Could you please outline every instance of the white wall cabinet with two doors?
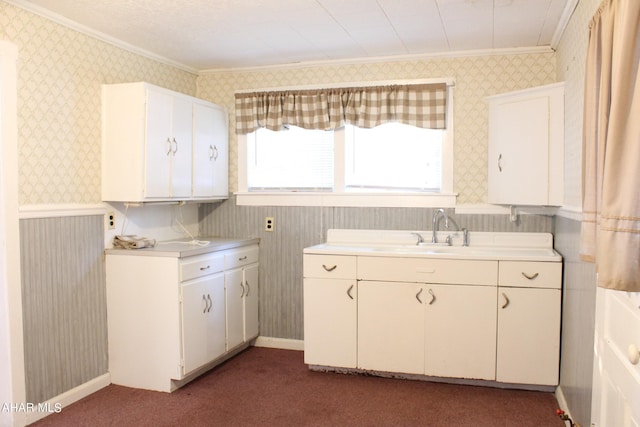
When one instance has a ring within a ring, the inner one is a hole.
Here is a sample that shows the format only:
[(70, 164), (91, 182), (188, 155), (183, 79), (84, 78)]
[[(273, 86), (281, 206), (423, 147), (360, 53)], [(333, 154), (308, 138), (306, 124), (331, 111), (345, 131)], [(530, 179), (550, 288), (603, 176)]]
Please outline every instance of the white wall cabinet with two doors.
[(258, 312), (258, 245), (251, 241), (225, 250), (215, 250), (195, 255), (180, 256), (170, 252), (162, 252), (162, 245), (145, 252), (117, 249), (107, 250), (106, 264), (109, 359), (109, 368), (113, 384), (169, 392), (249, 345), (259, 335)]
[(212, 103), (145, 83), (144, 82), (107, 85), (102, 86), (103, 131), (102, 138), (102, 201), (134, 202), (219, 199), (228, 197), (228, 115), (224, 108)]
[(304, 327), (305, 363), (311, 365), (450, 378), (476, 379), (528, 385), (557, 385), (559, 369), (561, 278), (562, 263), (488, 260), (463, 260), (304, 254)]

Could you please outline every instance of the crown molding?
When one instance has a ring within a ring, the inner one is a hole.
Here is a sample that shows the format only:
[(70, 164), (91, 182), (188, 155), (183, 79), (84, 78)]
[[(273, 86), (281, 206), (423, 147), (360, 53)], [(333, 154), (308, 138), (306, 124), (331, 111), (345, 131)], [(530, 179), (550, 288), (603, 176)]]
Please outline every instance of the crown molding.
[(63, 16), (24, 0), (3, 0), (7, 3), (50, 20), (56, 23), (85, 35), (96, 39), (133, 53), (164, 64), (168, 65), (195, 75), (199, 74), (198, 70), (154, 53), (140, 48), (96, 30), (78, 23)]

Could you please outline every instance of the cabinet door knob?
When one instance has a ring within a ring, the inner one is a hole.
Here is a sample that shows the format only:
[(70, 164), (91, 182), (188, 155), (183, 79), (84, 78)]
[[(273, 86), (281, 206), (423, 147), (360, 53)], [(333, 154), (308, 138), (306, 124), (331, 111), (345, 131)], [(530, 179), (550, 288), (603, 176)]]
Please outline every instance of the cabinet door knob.
[(501, 293), (501, 294), (504, 299), (504, 304), (500, 307), (503, 309), (507, 307), (509, 305), (510, 301), (505, 293)]
[(429, 303), (429, 305), (433, 304), (436, 300), (436, 297), (433, 291), (431, 290), (433, 289), (429, 289), (428, 293), (430, 294), (432, 298), (431, 299)]
[(640, 351), (636, 345), (634, 344), (630, 344), (628, 348), (628, 358), (631, 364), (633, 365), (637, 365), (640, 361)]
[(523, 272), (521, 272), (522, 275), (529, 280), (533, 280), (537, 278), (539, 275), (539, 273), (536, 273), (532, 275), (528, 275), (527, 273)]
[(354, 286), (353, 284), (348, 288), (347, 293), (348, 297), (353, 300), (354, 299), (351, 293), (352, 290)]
[(337, 265), (332, 265), (334, 266), (328, 267), (328, 266), (323, 264), (322, 267), (328, 272), (330, 272), (336, 269), (337, 267)]

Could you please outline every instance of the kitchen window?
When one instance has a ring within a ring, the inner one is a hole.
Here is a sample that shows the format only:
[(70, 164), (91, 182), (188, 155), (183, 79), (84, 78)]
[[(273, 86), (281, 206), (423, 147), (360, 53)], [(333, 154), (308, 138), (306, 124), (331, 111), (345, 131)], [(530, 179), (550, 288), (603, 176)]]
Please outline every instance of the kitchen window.
[(386, 206), (455, 207), (455, 195), (452, 191), (453, 159), (453, 128), (451, 94), (452, 85), (447, 86), (446, 129), (428, 129), (396, 122), (388, 122), (369, 128), (346, 124), (333, 130), (310, 130), (290, 125), (282, 126), (283, 130), (274, 131), (261, 127), (252, 132), (238, 135), (238, 182), (237, 203), (243, 205), (309, 205), (332, 206)]

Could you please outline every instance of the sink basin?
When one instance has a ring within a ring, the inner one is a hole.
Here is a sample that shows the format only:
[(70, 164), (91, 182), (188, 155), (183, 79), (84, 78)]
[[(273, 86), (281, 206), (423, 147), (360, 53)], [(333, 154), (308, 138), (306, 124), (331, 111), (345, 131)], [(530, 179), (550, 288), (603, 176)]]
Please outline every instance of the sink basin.
[(485, 257), (499, 257), (522, 256), (553, 256), (557, 253), (551, 248), (528, 248), (506, 247), (485, 247), (433, 245), (411, 245), (409, 246), (388, 246), (372, 247), (372, 250), (376, 252), (407, 253), (442, 254), (455, 255), (462, 257), (474, 256)]

